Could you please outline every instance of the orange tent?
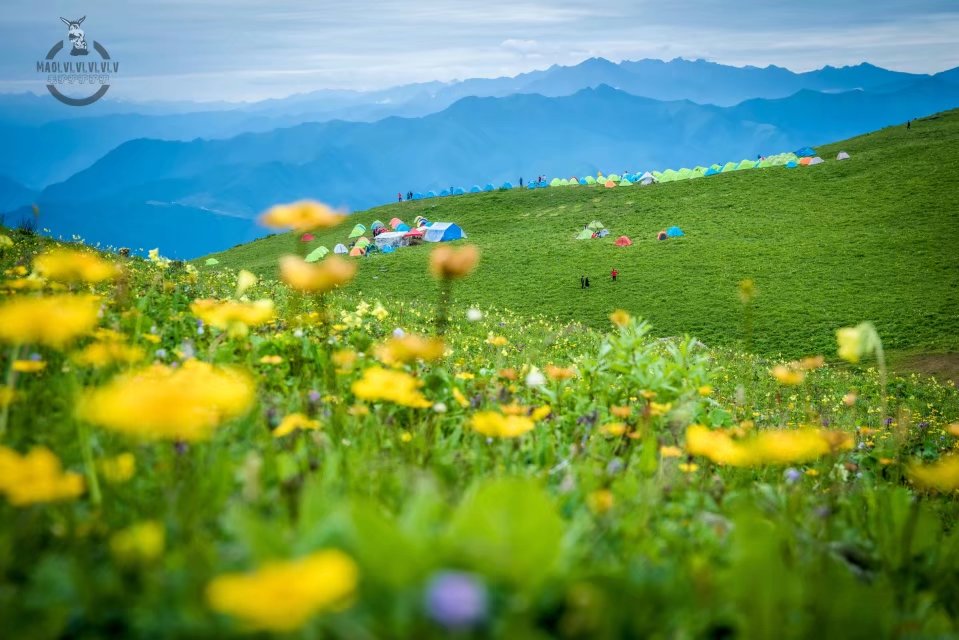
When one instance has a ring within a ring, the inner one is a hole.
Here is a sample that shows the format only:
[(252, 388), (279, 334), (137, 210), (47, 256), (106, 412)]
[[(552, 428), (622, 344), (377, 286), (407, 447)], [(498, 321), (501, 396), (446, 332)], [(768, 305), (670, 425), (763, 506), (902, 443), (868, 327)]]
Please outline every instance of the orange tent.
[(809, 165), (811, 163), (812, 159), (811, 157), (804, 157), (799, 160), (799, 164), (805, 166)]
[(617, 246), (624, 247), (630, 246), (634, 243), (626, 236), (621, 236), (617, 238), (614, 244)]
[(608, 188), (614, 188), (618, 185), (612, 181), (608, 179), (605, 183), (605, 187)]
[(349, 255), (353, 257), (361, 257), (366, 255), (366, 252), (364, 248), (354, 246), (350, 251)]

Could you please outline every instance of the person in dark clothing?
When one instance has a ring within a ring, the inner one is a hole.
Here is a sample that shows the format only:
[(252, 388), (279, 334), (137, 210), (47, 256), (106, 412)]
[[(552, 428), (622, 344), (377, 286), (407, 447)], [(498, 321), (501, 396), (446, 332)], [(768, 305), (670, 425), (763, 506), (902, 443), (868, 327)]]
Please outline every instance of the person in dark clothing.
[(585, 276), (583, 275), (581, 275), (580, 281), (581, 285), (581, 289), (584, 289), (586, 285), (585, 284)]
[(611, 271), (611, 278), (613, 282), (616, 282), (618, 277), (619, 273), (614, 267)]
[(523, 179), (521, 176), (519, 179), (519, 185), (521, 189), (523, 186)]
[(907, 121), (907, 130), (911, 129), (911, 120), (909, 121)]
[(398, 192), (397, 197), (398, 195), (398, 202), (402, 202), (403, 201), (403, 197), (402, 193)]
[(590, 286), (590, 282), (588, 277), (585, 277), (585, 288), (589, 288)]

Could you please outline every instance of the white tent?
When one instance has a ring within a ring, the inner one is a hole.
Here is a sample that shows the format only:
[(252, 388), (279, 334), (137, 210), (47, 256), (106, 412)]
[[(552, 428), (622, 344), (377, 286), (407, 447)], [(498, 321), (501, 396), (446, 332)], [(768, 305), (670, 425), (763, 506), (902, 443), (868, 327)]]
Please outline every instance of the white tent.
[(444, 222), (435, 222), (427, 229), (423, 239), (427, 242), (441, 242), (459, 239), (467, 237), (461, 228), (454, 223)]
[(840, 151), (836, 159), (839, 160), (845, 160), (850, 159), (850, 155), (848, 153), (844, 151)]
[(340, 243), (341, 244), (337, 244), (334, 248), (334, 254), (345, 254), (349, 253), (347, 248), (344, 244)]
[(809, 165), (811, 166), (820, 164), (824, 162), (822, 158), (817, 156), (810, 161)]
[(651, 173), (647, 171), (641, 177), (639, 183), (644, 186), (649, 185), (657, 181)]
[(405, 246), (409, 243), (405, 237), (405, 232), (387, 232), (377, 235), (374, 239), (374, 243), (378, 249), (382, 249), (387, 246), (395, 248)]

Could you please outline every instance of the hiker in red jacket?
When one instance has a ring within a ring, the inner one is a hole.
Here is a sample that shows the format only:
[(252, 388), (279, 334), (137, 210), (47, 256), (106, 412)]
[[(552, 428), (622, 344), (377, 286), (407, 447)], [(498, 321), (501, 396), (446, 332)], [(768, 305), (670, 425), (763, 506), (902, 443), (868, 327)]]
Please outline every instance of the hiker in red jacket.
[(617, 282), (617, 277), (619, 273), (614, 267), (611, 271), (611, 278), (613, 282)]
[(403, 197), (402, 193), (398, 192), (397, 197), (398, 195), (398, 202), (402, 202), (403, 201)]

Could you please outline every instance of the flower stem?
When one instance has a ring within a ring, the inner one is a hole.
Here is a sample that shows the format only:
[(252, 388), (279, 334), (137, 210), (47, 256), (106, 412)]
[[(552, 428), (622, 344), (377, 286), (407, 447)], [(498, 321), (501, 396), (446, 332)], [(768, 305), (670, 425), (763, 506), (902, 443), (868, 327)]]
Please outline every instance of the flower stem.
[(84, 426), (81, 422), (77, 421), (77, 434), (83, 458), (85, 471), (90, 490), (90, 494), (91, 500), (95, 507), (99, 507), (101, 503), (101, 494), (98, 479), (95, 468), (90, 440), (91, 436), (88, 428)]
[[(18, 359), (20, 351), (20, 345), (15, 345), (10, 352), (10, 359), (6, 376), (5, 386), (11, 394), (14, 390), (16, 381), (16, 373), (14, 369), (14, 362)], [(0, 410), (0, 438), (4, 437), (6, 432), (8, 423), (10, 406), (12, 403), (12, 398), (10, 402), (5, 402)]]

